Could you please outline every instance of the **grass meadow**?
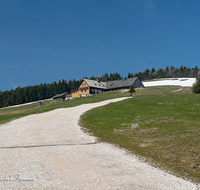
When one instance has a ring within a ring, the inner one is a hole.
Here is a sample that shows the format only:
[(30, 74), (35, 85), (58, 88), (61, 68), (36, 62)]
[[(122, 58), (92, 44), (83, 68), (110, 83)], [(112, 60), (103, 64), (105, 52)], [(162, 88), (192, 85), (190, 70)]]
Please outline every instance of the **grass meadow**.
[(154, 87), (137, 90), (138, 96), (126, 100), (90, 110), (83, 115), (81, 117), (80, 123), (85, 131), (97, 137), (101, 141), (111, 143), (120, 146), (141, 157), (152, 164), (172, 172), (178, 176), (192, 180), (196, 182), (200, 182), (200, 94), (192, 94), (189, 88), (182, 89), (174, 86), (175, 87)]

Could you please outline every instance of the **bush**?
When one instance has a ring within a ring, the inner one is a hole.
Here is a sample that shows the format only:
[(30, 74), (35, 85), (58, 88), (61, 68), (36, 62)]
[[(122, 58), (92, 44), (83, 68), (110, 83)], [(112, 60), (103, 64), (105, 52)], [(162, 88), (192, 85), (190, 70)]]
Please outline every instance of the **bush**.
[(196, 81), (193, 85), (192, 89), (193, 93), (200, 93), (200, 76), (197, 76)]
[(135, 92), (134, 86), (131, 86), (129, 90), (130, 95), (133, 95), (131, 94)]

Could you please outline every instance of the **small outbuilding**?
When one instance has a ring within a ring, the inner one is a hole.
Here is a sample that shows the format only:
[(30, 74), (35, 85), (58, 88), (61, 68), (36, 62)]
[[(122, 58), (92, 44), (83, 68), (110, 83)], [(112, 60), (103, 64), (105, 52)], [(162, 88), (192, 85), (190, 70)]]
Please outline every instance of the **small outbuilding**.
[(38, 108), (39, 107), (42, 106), (42, 102), (40, 101), (38, 102), (37, 103)]
[(71, 95), (67, 92), (59, 94), (58, 94), (52, 97), (54, 101), (55, 100), (61, 100), (62, 98), (63, 102), (67, 97), (71, 97)]

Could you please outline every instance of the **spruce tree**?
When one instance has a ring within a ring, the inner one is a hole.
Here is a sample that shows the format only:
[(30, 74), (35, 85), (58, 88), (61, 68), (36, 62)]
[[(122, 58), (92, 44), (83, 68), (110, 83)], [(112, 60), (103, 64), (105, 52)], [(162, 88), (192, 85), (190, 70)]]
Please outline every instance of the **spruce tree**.
[(193, 93), (200, 93), (200, 76), (197, 76), (196, 79), (196, 81), (193, 85), (192, 89)]

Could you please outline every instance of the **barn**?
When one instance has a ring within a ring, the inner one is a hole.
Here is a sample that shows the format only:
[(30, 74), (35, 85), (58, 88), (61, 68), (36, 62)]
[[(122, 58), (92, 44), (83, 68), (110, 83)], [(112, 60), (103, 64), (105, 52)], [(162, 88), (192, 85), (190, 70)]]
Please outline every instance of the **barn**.
[(52, 97), (54, 101), (55, 100), (62, 100), (60, 99), (64, 100), (67, 99), (65, 98), (70, 96), (71, 95), (67, 92), (59, 94), (58, 94)]

